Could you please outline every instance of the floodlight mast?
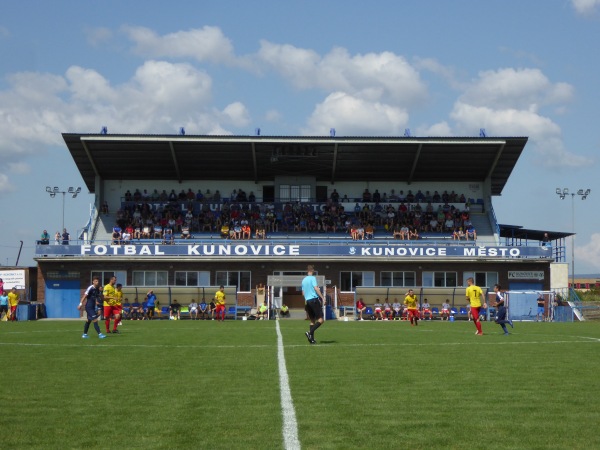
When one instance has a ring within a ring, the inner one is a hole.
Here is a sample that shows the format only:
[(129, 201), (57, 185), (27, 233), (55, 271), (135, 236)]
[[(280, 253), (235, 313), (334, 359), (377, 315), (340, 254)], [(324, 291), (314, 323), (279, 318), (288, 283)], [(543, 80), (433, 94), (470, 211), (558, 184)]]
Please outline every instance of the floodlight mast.
[(575, 289), (575, 254), (574, 250), (575, 244), (575, 204), (574, 199), (577, 194), (582, 200), (586, 200), (592, 190), (588, 188), (584, 189), (579, 189), (575, 192), (570, 192), (568, 188), (556, 188), (556, 193), (563, 201), (567, 196), (571, 195), (572, 224), (571, 247), (571, 284), (573, 289)]

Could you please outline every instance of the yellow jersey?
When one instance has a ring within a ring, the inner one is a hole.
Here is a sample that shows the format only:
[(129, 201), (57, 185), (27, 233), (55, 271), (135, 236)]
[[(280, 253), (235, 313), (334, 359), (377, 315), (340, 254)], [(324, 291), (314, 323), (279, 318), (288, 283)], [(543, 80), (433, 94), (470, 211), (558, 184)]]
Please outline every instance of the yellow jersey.
[(17, 293), (10, 292), (7, 294), (8, 300), (8, 302), (11, 307), (17, 306), (19, 302), (19, 294)]
[(116, 289), (115, 294), (114, 306), (118, 306), (122, 305), (123, 292)]
[(215, 304), (218, 305), (225, 305), (225, 298), (226, 296), (224, 291), (219, 290), (219, 291), (216, 292), (215, 297)]
[(416, 295), (408, 295), (405, 297), (404, 304), (408, 307), (406, 308), (416, 310), (417, 308), (417, 300)]
[(481, 299), (482, 293), (483, 295), (481, 288), (475, 285), (472, 285), (466, 288), (466, 296), (470, 303), (471, 307), (480, 307), (482, 306)]
[(105, 285), (104, 289), (103, 290), (103, 298), (104, 296), (103, 306), (113, 306), (115, 305), (116, 291), (114, 287), (114, 286), (109, 283), (109, 284)]

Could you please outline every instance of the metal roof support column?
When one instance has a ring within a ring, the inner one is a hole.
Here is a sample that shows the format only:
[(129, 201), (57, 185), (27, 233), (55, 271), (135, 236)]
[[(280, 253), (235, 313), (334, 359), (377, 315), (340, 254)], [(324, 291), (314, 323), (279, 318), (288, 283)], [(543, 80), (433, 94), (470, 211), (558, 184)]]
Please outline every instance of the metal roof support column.
[(420, 143), (417, 150), (410, 173), (408, 177), (407, 182), (409, 184), (412, 182), (413, 176), (416, 170), (417, 165), (420, 157), (420, 155), (422, 148), (423, 143)]
[(173, 141), (169, 141), (169, 145), (170, 151), (174, 166), (177, 178), (181, 184), (182, 180), (178, 162), (174, 147)]
[(334, 142), (334, 149), (332, 166), (331, 183), (334, 184), (335, 182), (336, 167), (337, 163), (338, 147), (338, 142)]

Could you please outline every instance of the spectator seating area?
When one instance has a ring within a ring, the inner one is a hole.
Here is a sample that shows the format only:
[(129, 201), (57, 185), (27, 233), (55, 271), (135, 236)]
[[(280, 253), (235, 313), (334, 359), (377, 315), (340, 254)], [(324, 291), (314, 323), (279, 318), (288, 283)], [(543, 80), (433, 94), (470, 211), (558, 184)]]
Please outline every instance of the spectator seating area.
[[(373, 197), (377, 198), (377, 191), (370, 197), (365, 193), (362, 200), (352, 203), (341, 201), (334, 195), (326, 202), (258, 202), (252, 192), (248, 197), (242, 190), (233, 192), (230, 198), (223, 199), (217, 190), (214, 195), (191, 192), (190, 188), (187, 193), (182, 190), (180, 194), (153, 191), (151, 195), (146, 192), (125, 193), (119, 209), (113, 214), (106, 203), (100, 216), (101, 226), (96, 229), (95, 240), (107, 240), (116, 245), (148, 241), (170, 244), (190, 239), (216, 236), (233, 240), (264, 239), (274, 236), (317, 235), (337, 236), (357, 240), (368, 240), (382, 237), (386, 239), (406, 240), (429, 239), (475, 240), (478, 236), (473, 221), (470, 203), (443, 201), (437, 204), (426, 200), (441, 197), (436, 192), (433, 196), (428, 193), (406, 196), (402, 202), (394, 192), (391, 196), (383, 195), (387, 202), (373, 201)], [(464, 195), (445, 194), (443, 198), (464, 200)]]

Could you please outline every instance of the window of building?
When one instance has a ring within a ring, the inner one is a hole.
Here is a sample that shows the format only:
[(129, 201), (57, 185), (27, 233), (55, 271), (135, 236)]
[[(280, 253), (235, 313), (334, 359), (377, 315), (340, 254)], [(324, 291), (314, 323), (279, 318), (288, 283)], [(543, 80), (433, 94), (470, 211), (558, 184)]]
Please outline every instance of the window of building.
[(279, 197), (281, 202), (294, 201), (307, 202), (311, 201), (311, 185), (280, 185), (279, 190)]
[(467, 286), (466, 280), (471, 277), (473, 278), (476, 285), (480, 287), (484, 287), (493, 288), (494, 284), (498, 284), (498, 272), (463, 272), (463, 286)]
[(383, 271), (380, 276), (381, 280), (380, 285), (382, 286), (399, 287), (412, 287), (416, 286), (415, 282), (416, 278), (416, 272), (391, 272)]
[(217, 271), (215, 275), (215, 285), (232, 286), (237, 286), (238, 291), (251, 291), (251, 271)]
[(168, 271), (133, 271), (133, 284), (136, 286), (168, 286)]
[(364, 271), (366, 272), (340, 272), (340, 286), (342, 291), (352, 291), (358, 286), (374, 286), (375, 274), (372, 272)]
[(184, 271), (180, 272), (175, 272), (175, 286), (210, 286), (210, 272), (207, 271), (203, 272), (193, 272), (191, 271), (187, 272)]
[(422, 287), (457, 287), (457, 272), (423, 272), (422, 277)]

